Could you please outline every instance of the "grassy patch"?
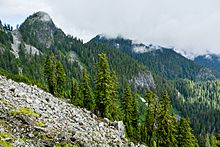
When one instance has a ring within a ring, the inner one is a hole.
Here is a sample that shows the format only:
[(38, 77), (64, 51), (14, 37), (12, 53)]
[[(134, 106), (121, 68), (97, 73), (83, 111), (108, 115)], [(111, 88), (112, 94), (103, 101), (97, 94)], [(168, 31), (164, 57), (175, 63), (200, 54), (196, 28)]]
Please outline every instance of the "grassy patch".
[(34, 123), (39, 127), (46, 127), (46, 126), (42, 121), (42, 120), (39, 121)]
[(11, 144), (6, 141), (4, 141), (0, 139), (0, 145), (4, 147), (13, 147)]
[(49, 140), (53, 141), (53, 139), (50, 135), (46, 134), (39, 134), (38, 133), (37, 138), (45, 140)]
[(4, 132), (0, 132), (0, 138), (7, 138), (12, 139), (11, 135), (8, 133)]
[(56, 144), (56, 147), (79, 147), (76, 145), (65, 144), (59, 143), (61, 144)]
[(22, 114), (25, 115), (37, 117), (41, 116), (37, 113), (36, 113), (33, 111), (27, 108), (23, 107), (19, 107), (19, 110), (18, 111), (14, 111), (14, 110), (9, 112), (9, 114), (13, 116)]
[(11, 131), (11, 127), (7, 124), (9, 123), (3, 120), (0, 120), (0, 125), (7, 129), (9, 131)]
[(0, 132), (0, 145), (4, 147), (12, 147), (12, 145), (10, 143), (5, 140), (5, 139), (9, 140), (13, 140), (14, 139), (11, 135), (11, 134), (4, 132)]

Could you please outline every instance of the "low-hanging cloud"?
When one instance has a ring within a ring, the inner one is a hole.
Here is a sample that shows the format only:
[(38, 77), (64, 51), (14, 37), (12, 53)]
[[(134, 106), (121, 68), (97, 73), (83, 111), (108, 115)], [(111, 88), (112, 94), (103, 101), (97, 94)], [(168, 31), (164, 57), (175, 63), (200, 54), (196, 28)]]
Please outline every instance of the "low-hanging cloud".
[(146, 43), (150, 43), (165, 46), (172, 46), (178, 49), (183, 50), (189, 53), (199, 54), (210, 53), (216, 53), (220, 54), (220, 45), (219, 41), (220, 37), (220, 1), (216, 0), (186, 0), (182, 1), (172, 0), (97, 0), (68, 0), (64, 1), (56, 0), (15, 0), (0, 0), (0, 19), (12, 24), (21, 23), (25, 17), (37, 11), (45, 11), (49, 13), (57, 26), (63, 29), (66, 33), (71, 34), (87, 41), (96, 35), (102, 33), (114, 36), (120, 34), (128, 38), (131, 38)]

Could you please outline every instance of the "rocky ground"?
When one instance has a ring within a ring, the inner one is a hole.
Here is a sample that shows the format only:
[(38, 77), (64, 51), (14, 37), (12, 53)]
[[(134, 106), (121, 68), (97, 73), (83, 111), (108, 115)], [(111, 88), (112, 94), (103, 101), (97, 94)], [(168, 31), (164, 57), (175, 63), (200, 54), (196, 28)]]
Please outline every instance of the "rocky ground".
[(127, 140), (124, 134), (124, 127), (122, 122), (111, 122), (107, 119), (101, 119), (89, 111), (76, 107), (62, 99), (56, 98), (50, 94), (43, 91), (35, 86), (30, 86), (23, 83), (18, 83), (0, 76), (0, 146), (33, 146), (83, 146), (87, 147), (94, 146), (144, 146), (142, 145), (135, 145)]

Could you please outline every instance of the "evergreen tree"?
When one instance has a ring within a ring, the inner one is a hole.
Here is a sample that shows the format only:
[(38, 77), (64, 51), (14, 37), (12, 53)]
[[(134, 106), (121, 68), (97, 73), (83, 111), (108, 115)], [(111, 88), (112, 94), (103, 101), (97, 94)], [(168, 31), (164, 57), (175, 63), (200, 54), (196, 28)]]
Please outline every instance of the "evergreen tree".
[[(26, 56), (25, 46), (24, 42), (20, 42), (22, 43), (20, 44), (18, 50), (19, 48), (18, 56), (19, 54), (19, 60), (20, 58), (21, 62), (26, 62), (27, 60), (27, 56), (26, 58), (27, 54)], [(22, 64), (21, 66), (23, 66)]]
[(56, 67), (53, 63), (51, 66), (51, 71), (50, 75), (51, 75), (49, 79), (49, 92), (54, 95), (57, 96), (57, 92), (56, 94), (57, 88), (57, 84), (56, 77), (55, 73)]
[(124, 96), (122, 100), (122, 107), (124, 115), (124, 117), (123, 121), (125, 126), (126, 132), (128, 137), (132, 137), (133, 133), (131, 132), (133, 132), (132, 121), (132, 115), (133, 111), (132, 104), (132, 99), (133, 99), (130, 87), (127, 85), (125, 88), (124, 92)]
[[(46, 58), (44, 65), (44, 76), (49, 86), (49, 81), (51, 69), (52, 62), (50, 57), (49, 54)], [(20, 45), (20, 49), (23, 49), (21, 47)], [(22, 52), (23, 54), (23, 51)]]
[(55, 72), (55, 68), (56, 68), (53, 63), (50, 56), (48, 55), (46, 58), (46, 60), (44, 66), (44, 73), (48, 86), (49, 91), (51, 94), (56, 95), (56, 85), (57, 87)]
[(138, 119), (139, 121), (139, 115), (138, 106), (137, 99), (138, 95), (136, 90), (134, 93), (134, 94), (131, 105), (132, 105), (131, 120), (133, 131), (133, 138), (137, 140), (141, 139), (140, 138), (139, 131)]
[(91, 87), (89, 85), (89, 76), (86, 69), (84, 69), (83, 72), (83, 74), (81, 86), (81, 96), (83, 99), (83, 106), (89, 110), (94, 110), (95, 106), (94, 96), (93, 95)]
[(207, 133), (205, 136), (205, 147), (212, 147), (210, 143), (209, 135)]
[(0, 29), (4, 28), (3, 27), (1, 19), (0, 22)]
[(111, 72), (111, 93), (110, 95), (112, 100), (111, 111), (112, 111), (111, 114), (112, 121), (116, 120), (120, 120), (120, 114), (119, 103), (118, 88), (119, 84), (115, 71)]
[(111, 81), (109, 64), (107, 58), (105, 54), (99, 54), (99, 62), (97, 63), (98, 71), (95, 82), (95, 87), (96, 105), (96, 110), (97, 114), (101, 116), (101, 117), (105, 117), (111, 119), (112, 119), (111, 116), (112, 112), (111, 107), (112, 103), (111, 96)]
[(170, 106), (171, 108), (169, 97), (167, 91), (164, 91), (162, 99), (160, 99), (159, 108), (159, 112), (157, 120), (157, 130), (156, 134), (157, 136), (157, 146), (166, 147), (173, 147), (177, 146), (176, 133), (177, 133), (176, 126), (176, 120), (174, 116), (170, 114), (169, 108), (170, 110)]
[(186, 118), (181, 118), (179, 123), (178, 130), (178, 135), (177, 139), (178, 147), (197, 147), (198, 145), (197, 141), (195, 137), (192, 132), (192, 129), (190, 127), (190, 121), (188, 117)]
[(138, 95), (136, 90), (134, 93), (134, 96), (132, 100), (132, 107), (133, 109), (131, 115), (132, 113), (131, 117), (133, 129), (134, 128), (138, 129), (138, 121), (139, 115), (138, 108), (137, 99)]
[(57, 96), (62, 97), (64, 96), (64, 88), (66, 80), (66, 77), (63, 66), (60, 61), (57, 61), (56, 64), (56, 74), (57, 88)]
[(210, 139), (210, 143), (211, 147), (218, 147), (220, 145), (220, 141), (218, 140), (217, 139), (214, 135), (210, 135), (209, 137)]
[(83, 104), (81, 103), (83, 103), (81, 98), (83, 97), (80, 96), (80, 92), (79, 85), (76, 79), (72, 79), (71, 88), (71, 101), (73, 105), (74, 103), (74, 105), (82, 107)]
[(148, 106), (147, 108), (147, 112), (144, 124), (142, 137), (142, 141), (146, 142), (148, 146), (152, 146), (153, 144), (153, 142), (155, 138), (155, 132), (156, 118), (157, 112), (156, 101), (155, 94), (150, 90), (148, 90), (145, 96), (145, 99)]

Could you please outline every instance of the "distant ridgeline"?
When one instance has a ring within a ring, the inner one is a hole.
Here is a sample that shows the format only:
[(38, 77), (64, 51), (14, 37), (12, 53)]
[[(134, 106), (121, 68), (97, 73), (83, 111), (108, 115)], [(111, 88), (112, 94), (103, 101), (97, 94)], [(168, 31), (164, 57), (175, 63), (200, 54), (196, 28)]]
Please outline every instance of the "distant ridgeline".
[[(188, 138), (189, 146), (197, 146), (197, 142), (193, 134), (194, 133), (200, 146), (204, 146), (208, 143), (213, 145), (217, 143), (215, 136), (220, 130), (220, 82), (218, 81), (220, 73), (214, 69), (206, 67), (184, 57), (171, 49), (150, 45), (145, 45), (141, 43), (135, 43), (131, 40), (120, 37), (114, 38), (108, 38), (102, 35), (97, 36), (87, 43), (70, 35), (66, 35), (62, 30), (56, 27), (49, 15), (44, 12), (38, 12), (28, 17), (15, 31), (10, 25), (3, 25), (0, 22), (0, 73), (17, 81), (21, 81), (30, 84), (34, 84), (56, 96), (71, 99), (72, 103), (81, 107), (85, 107), (102, 117), (106, 117), (112, 120), (123, 120), (126, 127), (127, 136), (133, 140), (146, 143), (147, 145), (172, 146), (181, 142), (184, 138), (176, 137), (173, 139), (169, 138), (182, 133), (191, 137)], [(163, 129), (172, 133), (168, 135), (163, 134)], [(167, 120), (164, 120), (164, 115), (168, 116)], [(181, 116), (180, 122), (175, 120)], [(192, 131), (189, 125), (191, 120)], [(186, 118), (188, 116), (190, 120)]]

